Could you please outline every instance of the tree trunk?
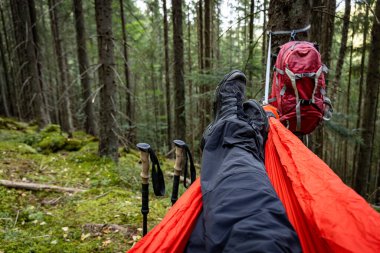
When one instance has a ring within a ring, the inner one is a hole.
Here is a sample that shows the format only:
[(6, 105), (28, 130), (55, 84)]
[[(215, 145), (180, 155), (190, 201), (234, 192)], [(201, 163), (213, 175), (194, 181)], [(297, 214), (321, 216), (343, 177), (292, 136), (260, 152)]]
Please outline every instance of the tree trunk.
[(172, 146), (172, 128), (171, 117), (172, 113), (171, 106), (171, 88), (170, 83), (169, 62), (169, 46), (168, 29), (167, 13), (166, 0), (163, 0), (163, 9), (164, 15), (163, 19), (164, 27), (164, 43), (165, 65), (165, 84), (166, 100), (166, 104), (167, 126), (167, 143), (169, 151)]
[(114, 58), (114, 46), (112, 28), (112, 0), (95, 0), (95, 11), (98, 43), (99, 63), (100, 65), (98, 74), (99, 76), (99, 82), (101, 87), (100, 92), (100, 121), (99, 128), (100, 126), (99, 139), (99, 156), (107, 156), (116, 161), (118, 160), (118, 140), (116, 132), (117, 130), (115, 97), (116, 93), (116, 86), (114, 78), (114, 69), (115, 65)]
[(3, 34), (4, 36), (5, 48), (4, 47), (3, 41), (1, 46), (3, 51), (2, 54), (4, 58), (2, 61), (4, 66), (5, 76), (4, 76), (6, 84), (6, 90), (3, 94), (9, 99), (5, 99), (8, 101), (7, 107), (9, 108), (4, 108), (5, 110), (9, 109), (9, 116), (18, 117), (17, 104), (18, 104), (15, 89), (14, 81), (15, 77), (13, 69), (12, 56), (10, 47), (9, 42), (7, 30), (5, 26), (6, 25), (3, 10), (0, 4), (0, 12)]
[[(204, 0), (204, 45), (205, 53), (204, 66), (205, 74), (210, 75), (211, 73), (211, 38), (212, 15), (211, 14), (211, 0)], [(204, 83), (204, 91), (203, 95), (204, 101), (204, 109), (203, 107), (206, 123), (206, 124), (211, 121), (211, 116), (212, 106), (211, 104), (212, 98), (209, 97), (209, 92), (210, 92), (212, 88), (210, 84), (206, 83)]]
[[(358, 87), (359, 89), (359, 98), (357, 108), (357, 114), (356, 129), (359, 129), (361, 123), (362, 115), (363, 92), (364, 80), (365, 61), (367, 48), (367, 36), (369, 28), (369, 8), (370, 0), (367, 6), (367, 3), (366, 6), (366, 10), (364, 18), (363, 37), (362, 42), (363, 40), (363, 45), (361, 51), (361, 55), (360, 74)], [(356, 144), (355, 148), (354, 163), (354, 167), (352, 177), (352, 186), (356, 180), (355, 178), (356, 172), (358, 168), (358, 164), (357, 164), (359, 153), (359, 144)]]
[[(311, 22), (312, 26), (310, 36), (311, 41), (319, 42), (319, 47), (322, 59), (322, 60), (329, 68), (330, 64), (332, 43), (334, 28), (335, 11), (336, 5), (336, 0), (313, 0), (313, 13)], [(324, 132), (323, 125), (320, 125), (315, 131), (312, 135), (312, 151), (318, 156), (322, 159), (326, 159), (326, 155), (323, 155), (328, 153), (324, 151), (324, 137), (325, 133)], [(327, 84), (329, 78), (327, 74), (325, 76)]]
[(18, 0), (16, 1), (10, 1), (12, 12), (12, 18), (14, 26), (16, 45), (17, 45), (16, 49), (18, 57), (18, 66), (20, 66), (18, 87), (21, 100), (22, 108), (20, 108), (22, 119), (27, 120), (35, 119), (38, 123), (40, 128), (44, 127), (45, 125), (49, 123), (49, 117), (44, 108), (42, 92), (40, 84), (40, 77), (39, 75), (35, 44), (33, 40), (33, 33), (28, 0)]
[(266, 58), (267, 52), (267, 0), (264, 0), (263, 3), (263, 26), (262, 53), (262, 61), (261, 59), (262, 65), (262, 70), (261, 75), (263, 82), (262, 80), (263, 86), (262, 84), (262, 89), (265, 90), (265, 85), (266, 71), (266, 67), (265, 69), (266, 64), (267, 56)]
[[(188, 125), (191, 130), (190, 133), (190, 147), (192, 151), (193, 155), (194, 153), (194, 144), (195, 130), (194, 132), (195, 126), (194, 121), (191, 117), (196, 114), (193, 110), (193, 100), (194, 102), (193, 95), (193, 83), (191, 79), (189, 79), (188, 84), (188, 88), (189, 94), (188, 92), (189, 102), (188, 112), (189, 118)], [(191, 76), (192, 72), (192, 67), (191, 46), (191, 32), (190, 11), (190, 5), (188, 5), (187, 16), (187, 38), (188, 42), (187, 55), (188, 59), (187, 63), (188, 67), (188, 75)]]
[[(331, 53), (332, 45), (334, 30), (335, 12), (336, 6), (336, 0), (322, 0), (323, 5), (327, 8), (322, 10), (326, 13), (324, 13), (322, 23), (322, 29), (321, 33), (323, 34), (320, 49), (322, 60), (329, 68), (331, 65)], [(326, 81), (328, 82), (328, 78), (326, 78), (327, 80)]]
[[(250, 2), (249, 23), (249, 43), (248, 48), (249, 46), (248, 55), (248, 83), (254, 84), (253, 83), (253, 45), (254, 25), (254, 0), (251, 0)], [(253, 87), (252, 90), (251, 92), (253, 92)]]
[(184, 75), (184, 51), (183, 42), (182, 19), (182, 0), (172, 0), (173, 30), (174, 67), (175, 101), (175, 137), (184, 140), (186, 137), (186, 127), (185, 104), (185, 98)]
[(68, 132), (70, 135), (73, 131), (73, 122), (70, 104), (69, 94), (68, 72), (67, 59), (64, 53), (63, 48), (61, 34), (61, 24), (59, 10), (62, 6), (59, 6), (59, 2), (56, 0), (48, 0), (51, 23), (51, 28), (53, 37), (53, 41), (58, 68), (59, 78), (58, 88), (60, 96), (58, 98), (59, 113), (60, 119), (60, 124), (65, 132)]
[(84, 20), (84, 14), (82, 4), (82, 0), (73, 0), (73, 4), (75, 21), (76, 37), (78, 58), (79, 70), (82, 88), (82, 98), (84, 102), (85, 106), (84, 110), (85, 112), (85, 132), (92, 135), (96, 135), (95, 118), (94, 114), (92, 101), (91, 96), (91, 85), (89, 72), (89, 62), (87, 53), (86, 38), (86, 32)]
[(375, 122), (377, 111), (377, 104), (380, 82), (380, 74), (378, 70), (380, 63), (380, 23), (377, 22), (376, 17), (380, 17), (380, 2), (376, 0), (375, 18), (374, 16), (371, 38), (372, 36), (371, 46), (369, 56), (367, 77), (365, 97), (363, 114), (361, 126), (362, 131), (361, 133), (361, 137), (363, 141), (360, 145), (359, 151), (357, 175), (354, 188), (361, 196), (366, 197), (368, 187), (369, 171), (371, 167), (371, 151), (373, 147), (374, 137)]
[(132, 101), (131, 97), (132, 91), (132, 86), (130, 68), (129, 63), (128, 40), (126, 30), (126, 24), (124, 12), (123, 0), (120, 0), (120, 12), (122, 28), (123, 47), (124, 65), (124, 73), (126, 85), (126, 111), (128, 127), (129, 127), (128, 139), (131, 144), (136, 142), (135, 141), (134, 118), (134, 113), (132, 109)]
[[(10, 87), (12, 85), (10, 85), (7, 62), (6, 63), (5, 51), (4, 49), (2, 35), (0, 31), (0, 56), (2, 64), (5, 84), (2, 83), (0, 88), (2, 104), (3, 104), (3, 110), (5, 111), (0, 111), (0, 113), (5, 113), (3, 114), (7, 117), (11, 117), (10, 109), (9, 109), (11, 105), (11, 99), (15, 99), (11, 97), (10, 97), (9, 93)], [(10, 99), (8, 102), (8, 98)]]
[(47, 91), (45, 83), (43, 80), (42, 67), (42, 57), (40, 51), (40, 43), (39, 34), (37, 30), (37, 16), (35, 6), (35, 1), (33, 0), (28, 0), (29, 5), (29, 9), (31, 21), (33, 38), (33, 41), (35, 49), (35, 53), (36, 57), (40, 88), (41, 92), (42, 99), (43, 109), (45, 112), (48, 119), (49, 124), (50, 122), (50, 115), (48, 107), (49, 108), (50, 108), (49, 103), (47, 97)]
[(343, 19), (342, 36), (340, 46), (339, 55), (338, 60), (336, 66), (336, 71), (334, 80), (333, 85), (334, 85), (332, 94), (331, 95), (333, 101), (334, 101), (338, 90), (343, 68), (345, 56), (346, 54), (347, 42), (350, 19), (351, 5), (351, 0), (345, 0), (345, 10)]
[[(355, 32), (353, 29), (352, 35), (350, 51), (349, 70), (348, 82), (346, 98), (346, 116), (350, 115), (350, 102), (351, 96), (352, 70), (353, 50), (353, 41)], [(347, 177), (349, 169), (349, 161), (348, 156), (349, 158), (348, 151), (349, 153), (348, 146), (348, 141), (346, 138), (344, 141), (344, 157), (343, 164), (344, 162), (343, 177), (343, 181), (347, 183), (348, 180)], [(345, 126), (348, 130), (349, 128), (349, 119), (348, 117), (346, 119)]]
[[(203, 15), (203, 0), (198, 1), (198, 13), (197, 17), (198, 25), (198, 63), (199, 73), (203, 75), (204, 67), (204, 42)], [(198, 107), (198, 112), (200, 116), (200, 129), (202, 132), (206, 124), (206, 118), (204, 109), (205, 107), (205, 100), (202, 94), (204, 94), (205, 90), (205, 86), (201, 80), (200, 82), (199, 93), (200, 95)]]
[[(268, 14), (269, 18), (268, 25), (268, 29), (272, 31), (285, 30), (293, 30), (303, 28), (310, 23), (311, 11), (310, 0), (297, 0), (293, 1), (283, 0), (272, 0), (270, 2)], [(277, 35), (272, 37), (272, 52), (277, 53), (279, 50), (279, 46), (289, 41), (290, 35)], [(307, 33), (300, 33), (296, 35), (298, 40), (305, 40), (307, 37)]]

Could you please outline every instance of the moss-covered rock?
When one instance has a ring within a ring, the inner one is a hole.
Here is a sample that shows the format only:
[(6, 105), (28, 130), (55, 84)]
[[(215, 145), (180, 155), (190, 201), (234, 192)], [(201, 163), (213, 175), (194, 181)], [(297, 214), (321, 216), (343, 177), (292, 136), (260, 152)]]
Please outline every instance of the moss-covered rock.
[(76, 151), (80, 150), (83, 146), (83, 142), (77, 139), (69, 138), (71, 139), (66, 139), (65, 145), (64, 148), (63, 146), (64, 150), (71, 151)]
[(42, 138), (42, 140), (34, 145), (37, 149), (39, 151), (45, 154), (48, 154), (52, 152), (56, 152), (63, 149), (63, 148), (66, 144), (66, 137), (56, 133), (52, 133), (52, 134), (45, 136), (47, 137)]
[(26, 123), (18, 122), (16, 120), (9, 118), (4, 118), (0, 117), (0, 129), (13, 130), (24, 130), (26, 129), (28, 125)]
[(60, 133), (62, 132), (60, 126), (55, 124), (50, 124), (48, 125), (44, 128), (41, 130), (40, 134), (44, 135), (48, 135), (50, 133)]

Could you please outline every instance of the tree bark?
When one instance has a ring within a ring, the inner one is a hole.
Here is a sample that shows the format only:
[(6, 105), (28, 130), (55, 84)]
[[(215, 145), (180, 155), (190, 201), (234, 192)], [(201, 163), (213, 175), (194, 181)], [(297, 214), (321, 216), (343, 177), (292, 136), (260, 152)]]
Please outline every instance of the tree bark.
[[(322, 23), (322, 35), (323, 33), (322, 41), (320, 47), (320, 49), (322, 60), (329, 68), (331, 65), (331, 53), (332, 45), (334, 30), (335, 12), (336, 6), (336, 0), (322, 0), (323, 5), (327, 8), (323, 10), (324, 12)], [(327, 80), (326, 80), (328, 83), (328, 78)]]
[(18, 117), (17, 102), (17, 97), (15, 92), (15, 88), (14, 81), (15, 77), (13, 69), (12, 57), (9, 42), (8, 35), (6, 27), (6, 22), (4, 16), (3, 10), (0, 4), (0, 13), (3, 33), (4, 37), (3, 42), (1, 42), (2, 52), (2, 57), (5, 57), (2, 60), (4, 68), (5, 87), (6, 89), (3, 94), (7, 97), (4, 99), (8, 101), (7, 106), (9, 108), (3, 108), (9, 111), (9, 116)]
[(248, 55), (248, 77), (249, 83), (253, 84), (253, 63), (252, 65), (253, 58), (252, 60), (253, 54), (253, 44), (254, 26), (254, 0), (251, 0), (250, 3), (249, 22), (249, 43), (248, 48), (249, 46)]
[(40, 128), (44, 127), (45, 125), (49, 123), (49, 117), (45, 110), (40, 82), (40, 78), (38, 68), (38, 64), (35, 45), (33, 39), (33, 34), (32, 27), (29, 4), (28, 0), (19, 0), (15, 1), (10, 1), (12, 12), (12, 16), (16, 45), (17, 45), (16, 50), (18, 58), (18, 63), (20, 67), (18, 87), (22, 106), (20, 109), (22, 120), (30, 120), (35, 119), (38, 123)]
[[(208, 75), (212, 74), (211, 73), (211, 62), (212, 58), (211, 45), (212, 45), (211, 38), (212, 15), (211, 12), (211, 0), (204, 0), (204, 48), (205, 52), (204, 67), (204, 73)], [(212, 89), (210, 84), (206, 83), (204, 83), (204, 91), (203, 95), (204, 103), (204, 109), (203, 107), (206, 123), (207, 123), (211, 121), (211, 116), (212, 112), (211, 105), (212, 98), (208, 97), (211, 90)]]
[(167, 135), (167, 140), (168, 150), (170, 150), (172, 145), (172, 128), (171, 117), (172, 113), (171, 104), (171, 87), (170, 83), (169, 62), (169, 40), (168, 33), (169, 27), (168, 29), (167, 13), (166, 0), (163, 0), (163, 10), (164, 14), (163, 18), (164, 36), (164, 43), (165, 65), (165, 85), (166, 103)]
[(59, 108), (60, 124), (65, 132), (68, 132), (70, 135), (73, 131), (73, 122), (70, 103), (69, 95), (68, 66), (67, 59), (63, 50), (62, 40), (61, 33), (61, 23), (59, 9), (61, 7), (57, 1), (57, 0), (48, 0), (51, 23), (51, 29), (53, 37), (53, 41), (56, 58), (58, 67), (59, 78), (58, 89), (60, 95), (58, 99), (59, 103), (58, 104)]
[[(329, 67), (330, 65), (332, 42), (334, 30), (334, 22), (335, 16), (336, 0), (313, 0), (313, 13), (311, 22), (312, 28), (311, 26), (310, 40), (319, 43), (319, 50), (321, 54), (322, 61)], [(325, 133), (324, 132), (323, 125), (320, 125), (315, 131), (312, 135), (312, 151), (323, 160), (327, 157), (323, 154), (327, 154), (327, 152), (324, 152), (324, 137)], [(329, 75), (325, 74), (326, 83), (328, 84)]]
[[(198, 11), (197, 15), (198, 29), (198, 63), (199, 73), (203, 75), (204, 67), (204, 38), (203, 19), (204, 21), (203, 12), (203, 0), (198, 1)], [(199, 99), (198, 108), (198, 112), (200, 116), (200, 131), (204, 131), (203, 130), (206, 125), (206, 117), (204, 109), (205, 107), (205, 100), (202, 94), (204, 94), (205, 90), (205, 85), (200, 80), (199, 94), (201, 95)]]
[(94, 117), (93, 105), (91, 99), (91, 85), (89, 72), (89, 62), (87, 53), (86, 38), (86, 32), (84, 20), (84, 16), (82, 0), (73, 0), (73, 4), (75, 21), (77, 48), (78, 60), (79, 70), (82, 88), (82, 98), (84, 102), (85, 106), (84, 110), (85, 112), (85, 125), (84, 123), (86, 133), (93, 135), (96, 135), (95, 116)]
[(44, 110), (49, 123), (50, 123), (50, 115), (48, 107), (49, 108), (50, 108), (49, 103), (47, 97), (47, 91), (45, 82), (43, 81), (42, 66), (42, 57), (40, 51), (41, 51), (40, 46), (40, 41), (39, 34), (37, 28), (37, 15), (35, 5), (35, 1), (33, 0), (28, 0), (30, 16), (31, 20), (34, 48), (35, 46), (35, 53), (36, 57), (40, 88), (41, 92), (43, 107), (43, 111)]
[(2, 64), (4, 76), (4, 80), (5, 82), (4, 84), (2, 83), (0, 88), (2, 104), (3, 104), (3, 110), (5, 111), (0, 111), (0, 113), (4, 113), (5, 117), (10, 117), (11, 115), (10, 110), (11, 104), (11, 100), (7, 100), (9, 99), (7, 98), (12, 99), (9, 94), (10, 94), (10, 85), (7, 62), (6, 61), (5, 52), (3, 44), (3, 40), (1, 32), (0, 33), (0, 56)]
[(186, 137), (186, 127), (185, 104), (185, 98), (184, 75), (184, 52), (183, 41), (182, 18), (182, 0), (172, 0), (173, 30), (174, 67), (175, 100), (175, 137), (184, 140)]
[(127, 121), (129, 129), (128, 135), (128, 139), (131, 144), (136, 142), (135, 141), (134, 118), (134, 113), (132, 109), (132, 97), (131, 99), (132, 91), (132, 85), (130, 69), (129, 63), (128, 40), (126, 29), (126, 24), (124, 12), (123, 0), (119, 0), (120, 8), (120, 12), (122, 28), (123, 47), (124, 65), (124, 73), (126, 85), (126, 109)]
[(101, 86), (100, 93), (100, 111), (99, 156), (107, 156), (116, 161), (118, 160), (118, 139), (115, 131), (117, 131), (116, 112), (115, 93), (116, 95), (116, 86), (114, 78), (114, 69), (115, 65), (114, 58), (114, 46), (112, 28), (112, 0), (95, 0), (95, 11), (98, 43), (99, 63), (100, 65), (98, 74), (99, 76), (99, 82)]
[[(363, 92), (364, 80), (365, 61), (367, 48), (367, 36), (369, 28), (369, 5), (371, 1), (367, 1), (370, 2), (365, 6), (366, 10), (364, 18), (363, 37), (362, 42), (363, 40), (363, 45), (361, 49), (361, 55), (360, 74), (358, 86), (359, 90), (359, 98), (357, 108), (357, 114), (356, 129), (359, 129), (361, 123), (362, 115)], [(354, 163), (354, 167), (352, 175), (352, 186), (356, 180), (355, 178), (356, 172), (358, 168), (358, 164), (357, 164), (359, 152), (359, 144), (356, 144), (355, 148)]]
[(262, 84), (262, 89), (265, 90), (265, 84), (266, 70), (265, 65), (266, 67), (267, 43), (267, 5), (268, 1), (266, 0), (264, 0), (263, 3), (263, 30), (262, 49), (262, 61), (261, 59), (262, 64), (262, 68), (261, 77), (263, 85)]
[[(188, 5), (187, 12), (187, 42), (188, 40), (187, 55), (188, 75), (190, 75), (191, 77), (192, 71), (192, 67), (191, 46), (191, 32), (190, 11), (190, 5)], [(193, 118), (192, 120), (191, 115), (195, 115), (193, 109), (193, 103), (194, 99), (193, 98), (193, 83), (191, 79), (189, 79), (188, 82), (188, 87), (189, 107), (188, 105), (189, 128), (193, 130), (195, 128)], [(193, 155), (194, 153), (194, 143), (195, 131), (190, 131), (190, 146), (192, 150)]]
[[(310, 0), (297, 0), (293, 1), (283, 0), (272, 0), (270, 2), (268, 14), (269, 18), (268, 25), (268, 29), (272, 31), (285, 30), (294, 30), (303, 28), (310, 23), (311, 11)], [(272, 37), (272, 50), (276, 55), (279, 50), (279, 46), (289, 41), (290, 35), (277, 35)], [(297, 34), (297, 40), (303, 40), (307, 39), (307, 32)]]
[(345, 0), (345, 10), (343, 20), (342, 35), (340, 46), (339, 55), (336, 67), (336, 71), (333, 84), (334, 85), (333, 90), (331, 96), (334, 102), (340, 83), (340, 81), (346, 53), (347, 45), (348, 33), (350, 20), (351, 4), (351, 0)]
[(369, 55), (366, 88), (363, 114), (361, 126), (362, 131), (361, 133), (361, 137), (363, 141), (360, 145), (359, 151), (358, 168), (354, 188), (361, 196), (366, 197), (369, 180), (369, 171), (371, 167), (371, 157), (374, 140), (374, 135), (375, 123), (377, 112), (377, 103), (380, 84), (380, 75), (379, 71), (380, 59), (380, 23), (377, 22), (376, 17), (380, 17), (380, 2), (376, 0), (375, 16), (373, 22), (372, 32), (371, 36), (372, 38), (370, 51)]
[[(353, 29), (352, 35), (350, 51), (349, 70), (349, 76), (347, 89), (346, 100), (346, 115), (350, 115), (350, 102), (351, 96), (352, 70), (353, 50), (353, 41), (355, 32)], [(349, 169), (349, 168), (353, 166), (349, 166), (348, 151), (349, 153), (348, 146), (348, 140), (344, 140), (344, 157), (343, 161), (344, 165), (343, 174), (343, 178), (342, 178), (344, 182), (348, 182), (347, 177)], [(345, 126), (348, 130), (349, 126), (349, 120), (348, 116), (345, 123)]]

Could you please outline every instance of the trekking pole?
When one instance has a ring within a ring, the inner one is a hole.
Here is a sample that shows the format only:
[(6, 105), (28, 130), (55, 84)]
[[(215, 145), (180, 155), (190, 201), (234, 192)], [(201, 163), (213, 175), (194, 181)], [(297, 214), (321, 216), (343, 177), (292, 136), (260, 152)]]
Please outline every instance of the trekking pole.
[(174, 169), (173, 186), (171, 199), (172, 205), (174, 205), (178, 198), (178, 194), (180, 177), (182, 171), (184, 158), (185, 153), (184, 146), (187, 144), (181, 140), (174, 140), (175, 148), (175, 152), (176, 158), (175, 162)]
[(142, 190), (141, 188), (142, 196), (142, 203), (141, 212), (143, 216), (143, 235), (144, 237), (147, 233), (147, 216), (149, 212), (149, 155), (150, 145), (146, 143), (139, 143), (138, 142), (137, 147), (140, 151), (140, 156), (142, 164), (142, 170), (140, 175), (142, 180)]
[(184, 187), (188, 189), (187, 181), (188, 173), (188, 161), (190, 165), (190, 180), (191, 184), (195, 181), (196, 177), (196, 172), (193, 159), (189, 148), (185, 142), (181, 140), (175, 140), (173, 141), (176, 147), (176, 160), (174, 168), (174, 170), (173, 187), (171, 201), (172, 201), (172, 205), (174, 205), (178, 198), (178, 191), (181, 172), (183, 171), (184, 179)]

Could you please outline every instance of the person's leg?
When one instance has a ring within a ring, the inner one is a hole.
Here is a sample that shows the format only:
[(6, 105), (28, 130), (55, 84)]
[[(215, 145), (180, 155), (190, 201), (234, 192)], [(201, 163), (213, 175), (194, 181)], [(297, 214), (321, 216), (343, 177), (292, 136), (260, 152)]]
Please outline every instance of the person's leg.
[(217, 90), (216, 99), (216, 119), (205, 132), (202, 162), (201, 183), (203, 198), (203, 211), (191, 236), (186, 252), (301, 252), (297, 235), (288, 220), (285, 211), (270, 182), (265, 170), (263, 158), (264, 142), (266, 137), (267, 121), (261, 107), (255, 101), (250, 101), (243, 104), (245, 83), (245, 76), (240, 72), (233, 72), (224, 79)]

